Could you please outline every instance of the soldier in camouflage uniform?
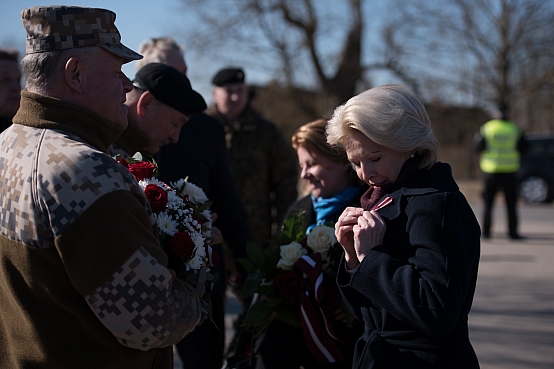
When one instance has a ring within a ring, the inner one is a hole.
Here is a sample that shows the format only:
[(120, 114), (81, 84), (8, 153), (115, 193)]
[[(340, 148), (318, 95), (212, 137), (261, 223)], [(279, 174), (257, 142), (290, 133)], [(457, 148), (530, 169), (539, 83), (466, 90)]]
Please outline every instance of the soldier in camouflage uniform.
[(284, 138), (280, 130), (272, 123), (264, 119), (248, 105), (248, 88), (244, 82), (244, 71), (236, 68), (226, 68), (217, 73), (211, 82), (215, 85), (213, 93), (215, 104), (207, 110), (207, 114), (216, 118), (222, 123), (226, 133), (226, 141), (232, 167), (239, 192), (247, 213), (254, 241), (261, 246), (272, 234), (272, 225), (279, 224), (289, 207), (297, 198), (297, 186), (298, 164), (295, 152)]
[(173, 368), (172, 346), (193, 329), (200, 320), (200, 301), (191, 286), (175, 278), (175, 274), (167, 268), (167, 259), (159, 244), (156, 225), (150, 206), (137, 182), (129, 172), (105, 152), (127, 125), (127, 109), (123, 104), (126, 92), (132, 91), (132, 84), (121, 71), (121, 65), (141, 56), (122, 45), (113, 12), (103, 9), (55, 6), (29, 8), (22, 11), (22, 19), (27, 31), (27, 54), (22, 61), (27, 87), (22, 93), (21, 106), (9, 128), (0, 135), (0, 368), (7, 369), (38, 367), (43, 368), (70, 369), (127, 368), (131, 369)]

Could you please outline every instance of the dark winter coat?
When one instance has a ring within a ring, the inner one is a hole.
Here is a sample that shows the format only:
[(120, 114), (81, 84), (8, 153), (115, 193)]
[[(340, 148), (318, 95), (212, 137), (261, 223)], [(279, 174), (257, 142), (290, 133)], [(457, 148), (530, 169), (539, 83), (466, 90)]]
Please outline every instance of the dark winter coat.
[(437, 163), (430, 169), (417, 171), (402, 183), (402, 187), (387, 195), (392, 197), (392, 203), (378, 211), (387, 224), (383, 244), (371, 249), (353, 273), (347, 271), (342, 260), (337, 279), (343, 297), (354, 314), (365, 322), (365, 331), (356, 344), (353, 368), (460, 368), (469, 369), (480, 368), (477, 359), (468, 337), (468, 314), (471, 307), (475, 289), (480, 251), (480, 228), (472, 210), (452, 177), (450, 165)]

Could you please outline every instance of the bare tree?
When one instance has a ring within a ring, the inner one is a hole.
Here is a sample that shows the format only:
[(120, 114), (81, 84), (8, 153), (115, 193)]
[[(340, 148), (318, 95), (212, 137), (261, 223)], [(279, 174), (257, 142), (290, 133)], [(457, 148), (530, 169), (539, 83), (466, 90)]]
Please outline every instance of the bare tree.
[(357, 84), (363, 79), (364, 69), (362, 62), (362, 42), (366, 18), (362, 9), (364, 0), (220, 0), (182, 0), (188, 16), (203, 20), (200, 25), (194, 21), (194, 27), (185, 28), (184, 32), (187, 48), (206, 57), (217, 57), (225, 63), (248, 64), (267, 74), (273, 75), (274, 79), (285, 85), (295, 87), (306, 87), (324, 92), (330, 98), (329, 105), (334, 106), (345, 101), (356, 93)]
[[(384, 31), (389, 56), (409, 76), (416, 79), (416, 84), (425, 94), (428, 100), (437, 99), (486, 107), (504, 101), (517, 109), (520, 118), (530, 125), (537, 119), (553, 120), (552, 99), (554, 88), (554, 33), (551, 28), (554, 23), (554, 2), (547, 0), (416, 0), (409, 1), (397, 0), (391, 3), (398, 17), (389, 19)], [(542, 111), (545, 115), (541, 117), (529, 115), (529, 111)], [(427, 80), (421, 80), (416, 76), (426, 76)], [(539, 106), (540, 102), (549, 104)]]

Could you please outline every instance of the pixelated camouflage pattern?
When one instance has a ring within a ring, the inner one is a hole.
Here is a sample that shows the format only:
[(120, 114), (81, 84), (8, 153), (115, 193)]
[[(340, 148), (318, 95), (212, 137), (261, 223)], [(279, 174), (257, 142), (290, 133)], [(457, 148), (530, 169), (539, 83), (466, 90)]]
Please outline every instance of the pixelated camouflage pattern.
[[(91, 205), (104, 194), (119, 190), (127, 190), (142, 196), (142, 191), (132, 176), (108, 155), (93, 149), (74, 135), (19, 125), (14, 125), (4, 133), (0, 142), (1, 149), (0, 190), (1, 206), (0, 233), (11, 239), (33, 247), (44, 248), (54, 247), (54, 241)], [(146, 206), (145, 211), (149, 212), (152, 224), (156, 224), (150, 208)], [(35, 152), (40, 146), (41, 152), (39, 158), (34, 157)], [(35, 166), (38, 168), (36, 172), (29, 170)]]
[[(0, 135), (0, 259), (18, 267), (18, 273), (28, 273), (29, 280), (40, 279), (40, 275), (35, 274), (52, 260), (61, 259), (55, 262), (63, 265), (63, 269), (56, 268), (57, 280), (46, 279), (32, 286), (40, 291), (13, 289), (14, 298), (1, 293), (3, 303), (13, 310), (13, 304), (20, 300), (33, 301), (34, 296), (44, 294), (43, 289), (56, 290), (50, 284), (71, 284), (80, 292), (87, 284), (74, 279), (76, 265), (64, 265), (63, 251), (79, 250), (80, 244), (68, 245), (64, 238), (71, 228), (91, 207), (109, 194), (128, 192), (144, 199), (142, 190), (132, 175), (112, 158), (75, 134), (60, 129), (61, 123), (48, 122), (47, 118), (64, 116), (56, 100), (25, 92), (22, 101), (22, 107), (14, 119), (14, 124)], [(130, 348), (146, 351), (155, 348), (167, 347), (177, 342), (198, 323), (200, 316), (200, 301), (190, 286), (175, 280), (172, 272), (138, 243), (133, 252), (122, 265), (116, 264), (106, 268), (98, 264), (97, 270), (116, 270), (109, 278), (99, 275), (105, 282), (82, 298), (89, 306), (80, 312), (82, 321), (88, 321), (91, 310), (97, 318), (120, 343)], [(66, 112), (78, 125), (87, 120), (97, 129), (111, 129), (107, 122), (91, 121), (91, 116), (83, 115), (76, 106), (73, 111)], [(34, 95), (41, 101), (53, 101), (51, 107), (42, 103), (36, 113), (25, 111)], [(149, 219), (148, 232), (154, 232), (156, 222), (146, 199), (143, 206), (146, 218)], [(97, 245), (99, 250), (82, 250), (102, 260), (102, 249), (108, 247), (118, 249), (118, 243)], [(18, 250), (33, 250), (27, 266), (26, 258), (10, 259)], [(93, 223), (85, 223), (88, 233), (83, 236), (93, 240), (98, 230)], [(11, 276), (0, 273), (1, 284), (9, 286)], [(149, 245), (157, 252), (164, 254), (157, 243)], [(64, 296), (52, 296), (52, 301), (62, 301)], [(35, 119), (37, 124), (27, 121), (24, 126), (21, 121)], [(113, 264), (112, 259), (105, 259), (105, 265)], [(50, 125), (59, 129), (44, 129)], [(0, 329), (0, 342), (4, 333)], [(55, 271), (44, 271), (47, 275)], [(71, 317), (78, 312), (72, 310)]]
[[(224, 125), (229, 156), (238, 191), (248, 216), (248, 220), (254, 241), (260, 246), (269, 239), (280, 223), (289, 207), (297, 198), (297, 189), (298, 163), (297, 157), (292, 147), (285, 139), (278, 127), (263, 118), (251, 109), (247, 109), (231, 126)], [(223, 122), (223, 117), (218, 113), (216, 107), (212, 106), (207, 110), (207, 114)]]
[(141, 55), (121, 44), (121, 36), (114, 23), (116, 16), (114, 12), (104, 9), (67, 6), (60, 6), (44, 7), (39, 6), (25, 9), (21, 12), (21, 18), (27, 34), (26, 41), (26, 54), (64, 50), (85, 47), (99, 46), (112, 53), (122, 57), (128, 61), (142, 59)]
[[(121, 267), (108, 282), (86, 297), (87, 302), (93, 311), (101, 321), (124, 346), (141, 350), (147, 350), (153, 347), (165, 347), (176, 344), (195, 327), (200, 318), (200, 311), (197, 307), (196, 302), (186, 291), (173, 290), (170, 294), (167, 286), (171, 286), (172, 276), (167, 268), (159, 263), (143, 248), (139, 248)], [(175, 324), (167, 325), (168, 315)], [(171, 296), (171, 301), (167, 302), (167, 296)]]

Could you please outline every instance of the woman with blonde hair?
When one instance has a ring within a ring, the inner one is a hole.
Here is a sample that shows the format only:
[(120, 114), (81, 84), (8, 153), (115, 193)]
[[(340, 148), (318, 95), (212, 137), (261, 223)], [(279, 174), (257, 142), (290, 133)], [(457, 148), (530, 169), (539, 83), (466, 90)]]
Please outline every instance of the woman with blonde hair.
[(475, 290), (480, 251), (480, 229), (473, 212), (453, 178), (450, 165), (436, 161), (436, 142), (429, 118), (420, 99), (404, 87), (397, 85), (384, 85), (363, 92), (336, 109), (327, 127), (327, 143), (345, 149), (349, 160), (360, 178), (370, 186), (361, 199), (361, 207), (346, 207), (335, 225), (335, 234), (344, 251), (337, 278), (340, 291), (351, 312), (365, 322), (365, 330), (355, 345), (353, 368), (479, 368), (478, 360), (468, 337), (468, 317)]

